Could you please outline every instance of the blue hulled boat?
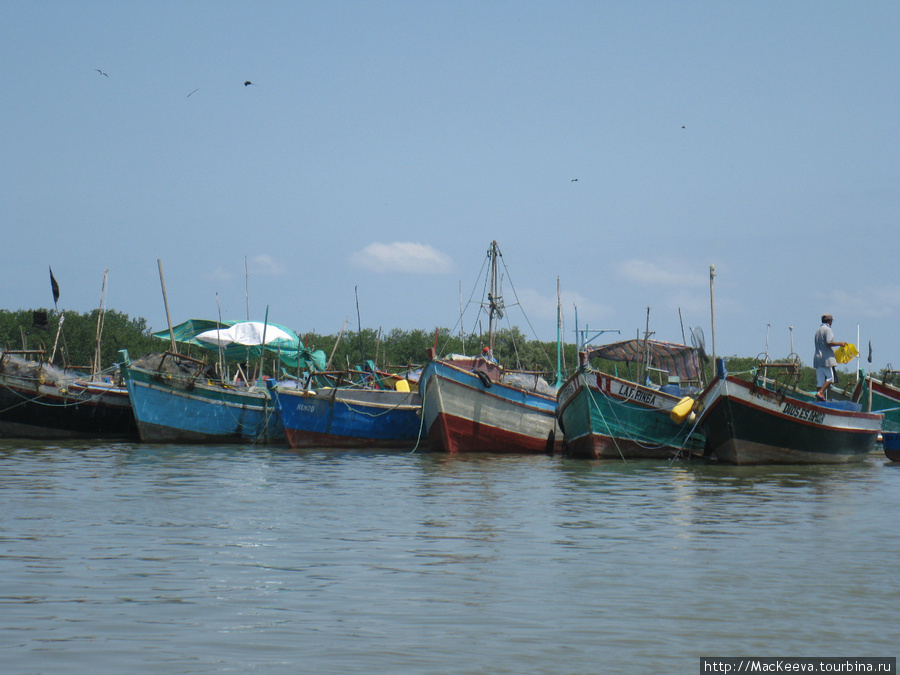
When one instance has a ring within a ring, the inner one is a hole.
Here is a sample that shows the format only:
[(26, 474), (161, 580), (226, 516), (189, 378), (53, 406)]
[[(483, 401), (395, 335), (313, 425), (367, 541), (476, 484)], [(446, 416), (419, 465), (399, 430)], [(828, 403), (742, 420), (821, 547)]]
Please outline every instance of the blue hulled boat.
[(280, 385), (272, 389), (276, 406), (283, 423), (285, 435), (292, 448), (324, 447), (332, 448), (403, 447), (415, 445), (419, 440), (422, 427), (421, 414), (421, 399), (417, 391), (411, 391), (405, 380), (400, 380), (398, 388), (388, 389), (335, 384), (334, 386), (302, 386), (298, 383)]

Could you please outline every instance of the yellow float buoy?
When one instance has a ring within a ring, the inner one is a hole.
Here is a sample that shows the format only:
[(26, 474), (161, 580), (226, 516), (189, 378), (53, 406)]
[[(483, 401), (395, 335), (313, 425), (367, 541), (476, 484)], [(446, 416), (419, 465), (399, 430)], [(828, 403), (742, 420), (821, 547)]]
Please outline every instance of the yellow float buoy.
[(669, 414), (670, 418), (676, 423), (680, 424), (684, 422), (690, 414), (693, 408), (694, 401), (691, 397), (685, 396), (673, 407)]

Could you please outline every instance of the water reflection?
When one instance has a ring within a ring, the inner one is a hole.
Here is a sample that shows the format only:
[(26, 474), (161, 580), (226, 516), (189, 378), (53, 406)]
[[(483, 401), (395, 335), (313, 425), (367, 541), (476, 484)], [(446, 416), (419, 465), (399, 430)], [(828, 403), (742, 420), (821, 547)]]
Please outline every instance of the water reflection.
[(893, 571), (893, 515), (900, 504), (900, 471), (874, 458), (858, 465), (817, 467), (733, 467), (698, 463), (578, 461), (549, 457), (461, 456), (382, 451), (294, 451), (272, 447), (6, 444), (0, 445), (0, 608), (4, 617), (0, 638), (12, 670), (60, 670), (73, 659), (92, 672), (121, 672), (122, 668), (168, 672), (238, 670), (353, 672), (630, 672), (692, 672), (701, 654), (890, 654), (894, 644), (880, 627), (892, 620), (900, 592)]

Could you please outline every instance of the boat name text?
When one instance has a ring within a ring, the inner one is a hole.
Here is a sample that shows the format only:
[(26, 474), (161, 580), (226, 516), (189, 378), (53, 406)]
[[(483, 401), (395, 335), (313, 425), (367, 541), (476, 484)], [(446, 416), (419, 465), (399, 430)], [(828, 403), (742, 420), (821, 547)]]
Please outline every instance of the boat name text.
[(651, 406), (656, 406), (656, 396), (650, 392), (631, 385), (623, 384), (619, 386), (618, 395), (623, 397), (641, 402)]
[(825, 419), (825, 414), (815, 410), (801, 407), (791, 403), (786, 403), (781, 411), (785, 414), (796, 418), (802, 421), (809, 421), (818, 424), (824, 423)]

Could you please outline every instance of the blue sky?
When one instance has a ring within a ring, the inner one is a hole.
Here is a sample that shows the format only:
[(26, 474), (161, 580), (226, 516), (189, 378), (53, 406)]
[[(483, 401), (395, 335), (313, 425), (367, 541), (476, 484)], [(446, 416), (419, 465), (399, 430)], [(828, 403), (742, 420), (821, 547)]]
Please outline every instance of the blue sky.
[(812, 361), (812, 336), (823, 312), (834, 313), (837, 338), (873, 347), (874, 367), (900, 366), (900, 281), (896, 280), (897, 224), (900, 211), (900, 2), (377, 2), (32, 2), (0, 1), (0, 58), (5, 66), (0, 125), (0, 219), (4, 228), (3, 309), (52, 307), (48, 265), (61, 285), (60, 308), (86, 312), (99, 306), (104, 270), (109, 270), (105, 306), (167, 327), (157, 263), (162, 261), (171, 318), (247, 318), (264, 317), (302, 332), (337, 333), (345, 320), (355, 330), (357, 291), (363, 328), (431, 329), (456, 326), (461, 295), (469, 297), (491, 240), (497, 240), (517, 296), (528, 319), (507, 313), (529, 336), (555, 340), (558, 278), (568, 341), (576, 323), (636, 336), (647, 320), (658, 339), (680, 341), (684, 327), (702, 326), (712, 352), (710, 265), (715, 265), (715, 344), (718, 355), (799, 354), (806, 364)]

